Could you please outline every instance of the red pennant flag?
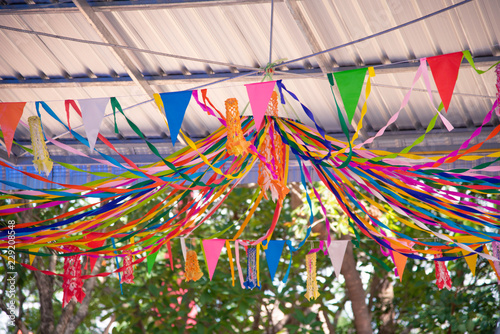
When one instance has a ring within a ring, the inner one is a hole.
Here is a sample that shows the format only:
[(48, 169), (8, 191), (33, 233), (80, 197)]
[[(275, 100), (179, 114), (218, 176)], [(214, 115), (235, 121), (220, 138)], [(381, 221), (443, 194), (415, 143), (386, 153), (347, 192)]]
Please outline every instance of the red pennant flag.
[(5, 143), (8, 155), (10, 158), (11, 149), (15, 131), (23, 113), (26, 102), (4, 102), (0, 104), (0, 126), (3, 133)]
[(463, 56), (462, 52), (453, 53), (426, 58), (429, 65), (436, 85), (443, 104), (446, 111), (448, 111), (449, 106), (455, 85), (457, 79), (460, 66)]
[[(87, 243), (87, 246), (91, 248), (98, 248), (103, 246), (106, 240), (100, 240), (96, 241), (91, 241)], [(96, 263), (98, 259), (98, 256), (88, 256), (90, 263), (90, 272), (92, 273), (93, 270)], [(89, 233), (89, 234), (85, 236), (84, 240), (93, 240), (98, 237), (102, 235), (104, 233), (99, 233), (93, 232), (95, 233)]]

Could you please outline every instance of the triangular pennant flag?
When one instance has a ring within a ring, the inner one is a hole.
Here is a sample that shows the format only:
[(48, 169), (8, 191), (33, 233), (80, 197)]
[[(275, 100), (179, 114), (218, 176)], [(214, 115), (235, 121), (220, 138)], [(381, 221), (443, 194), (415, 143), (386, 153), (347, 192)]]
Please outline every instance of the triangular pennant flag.
[(91, 151), (93, 151), (95, 146), (96, 141), (98, 136), (100, 127), (105, 113), (106, 108), (110, 100), (109, 98), (96, 98), (94, 99), (82, 99), (78, 100), (81, 110), (83, 123)]
[[(29, 254), (29, 262), (31, 266), (33, 262), (36, 256), (37, 255), (31, 254)], [(33, 248), (29, 250), (32, 252), (38, 252), (40, 248)]]
[[(192, 90), (187, 91), (169, 92), (159, 94), (162, 102), (170, 131), (171, 141), (174, 146), (176, 141), (184, 118), (184, 116), (192, 95)], [(162, 106), (158, 105), (160, 111)]]
[(272, 240), (268, 242), (267, 250), (265, 249), (266, 258), (271, 278), (271, 281), (273, 281), (282, 253), (285, 244), (285, 240)]
[(476, 266), (478, 255), (477, 253), (469, 256), (466, 256), (472, 253), (465, 250), (462, 250), (462, 252), (467, 263), (473, 275), (474, 276), (475, 276)]
[(186, 260), (186, 248), (185, 239), (184, 237), (180, 237), (181, 248), (184, 260), (185, 263)]
[(174, 270), (173, 259), (171, 246), (171, 242), (169, 240), (167, 243), (168, 253), (168, 255), (170, 263), (170, 266), (172, 271)]
[[(91, 241), (87, 243), (87, 246), (91, 248), (97, 248), (102, 247), (105, 243), (106, 240), (98, 240), (96, 241)], [(94, 266), (98, 259), (98, 256), (88, 256), (90, 263), (90, 272), (93, 272)], [(90, 233), (84, 237), (86, 238), (84, 239), (91, 240), (103, 234), (101, 233)]]
[(219, 259), (220, 255), (222, 249), (225, 244), (226, 239), (208, 239), (202, 241), (203, 247), (205, 254), (206, 258), (205, 258), (209, 273), (210, 280), (212, 280), (213, 275)]
[(443, 104), (446, 111), (448, 111), (449, 106), (453, 92), (458, 76), (460, 66), (463, 56), (463, 52), (459, 52), (426, 58), (429, 65), (436, 85)]
[(368, 68), (360, 68), (356, 69), (338, 72), (334, 72), (333, 74), (343, 102), (344, 106), (349, 122), (352, 122), (353, 117), (355, 113), (361, 93), (363, 85)]
[(260, 129), (262, 122), (267, 110), (275, 85), (276, 81), (267, 81), (269, 82), (264, 82), (249, 84), (245, 84), (247, 92), (256, 128), (258, 130)]
[(394, 251), (392, 252), (394, 259), (394, 260), (397, 270), (397, 272), (401, 282), (402, 282), (402, 279), (404, 271), (407, 261), (408, 258), (405, 256), (396, 251)]
[(347, 240), (340, 240), (338, 241), (333, 241), (331, 242), (329, 247), (328, 248), (328, 253), (330, 257), (337, 279), (340, 275), (343, 262), (343, 257), (344, 259), (346, 249), (349, 241)]
[(3, 133), (4, 140), (6, 147), (8, 155), (10, 158), (11, 149), (14, 136), (17, 126), (21, 118), (26, 102), (2, 102), (0, 105), (0, 126)]
[(148, 273), (151, 273), (151, 271), (155, 262), (156, 258), (158, 254), (158, 251), (155, 252), (151, 254), (151, 253), (147, 255), (147, 261)]

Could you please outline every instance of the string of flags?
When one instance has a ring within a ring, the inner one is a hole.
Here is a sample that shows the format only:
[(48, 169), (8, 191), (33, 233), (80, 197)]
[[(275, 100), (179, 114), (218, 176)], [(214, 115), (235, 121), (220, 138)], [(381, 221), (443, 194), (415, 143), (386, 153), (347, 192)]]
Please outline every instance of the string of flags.
[[(48, 256), (47, 247), (64, 259), (64, 273), (41, 272), (64, 277), (64, 301), (83, 299), (82, 280), (95, 276), (108, 276), (112, 273), (82, 274), (80, 256), (88, 256), (91, 273), (97, 258), (116, 259), (120, 283), (134, 282), (133, 267), (145, 260), (149, 271), (153, 268), (158, 251), (167, 245), (172, 268), (171, 240), (181, 237), (181, 247), (185, 261), (186, 281), (197, 281), (203, 276), (195, 250), (187, 250), (184, 241), (212, 216), (256, 163), (259, 171), (259, 185), (241, 224), (235, 223), (202, 242), (210, 281), (213, 277), (223, 246), (227, 247), (234, 285), (235, 273), (229, 242), (234, 242), (237, 271), (242, 288), (251, 289), (259, 286), (260, 249), (265, 253), (270, 274), (274, 278), (284, 247), (288, 248), (290, 259), (282, 281), (287, 282), (294, 253), (304, 245), (311, 232), (313, 215), (312, 198), (316, 197), (329, 235), (306, 258), (307, 286), (306, 298), (315, 299), (319, 296), (316, 278), (316, 254), (321, 251), (330, 256), (335, 273), (339, 276), (347, 242), (331, 240), (328, 213), (312, 180), (310, 171), (314, 172), (336, 199), (347, 217), (354, 232), (378, 243), (384, 255), (394, 263), (397, 276), (402, 279), (407, 258), (435, 261), (438, 288), (451, 288), (451, 282), (445, 266), (446, 261), (465, 259), (473, 274), (478, 256), (487, 259), (498, 277), (500, 233), (492, 232), (500, 228), (497, 196), (500, 192), (500, 177), (480, 174), (499, 171), (500, 151), (486, 155), (491, 160), (471, 169), (446, 169), (447, 164), (460, 160), (477, 160), (485, 157), (473, 154), (500, 132), (500, 125), (488, 130), (484, 127), (498, 111), (500, 92), (478, 129), (456, 150), (438, 157), (426, 157), (409, 153), (412, 148), (422, 142), (440, 118), (450, 132), (454, 128), (441, 111), (448, 112), (461, 65), (464, 57), (478, 74), (486, 73), (476, 68), (469, 51), (421, 59), (413, 81), (398, 110), (375, 136), (355, 145), (369, 106), (368, 100), (376, 70), (371, 67), (329, 74), (328, 78), (345, 140), (329, 137), (317, 123), (311, 110), (280, 80), (245, 85), (253, 117), (241, 117), (238, 99), (226, 99), (223, 113), (211, 102), (207, 90), (171, 92), (154, 95), (155, 104), (165, 116), (173, 145), (181, 136), (188, 146), (165, 158), (127, 115), (116, 97), (64, 101), (67, 118), (61, 119), (45, 101), (35, 101), (36, 116), (29, 119), (32, 148), (19, 147), (33, 154), (36, 170), (46, 176), (24, 171), (0, 161), (0, 166), (49, 184), (60, 185), (62, 189), (36, 189), (8, 180), (0, 180), (3, 184), (18, 189), (3, 193), (0, 198), (10, 201), (0, 207), (0, 216), (53, 207), (65, 202), (92, 197), (98, 203), (86, 204), (47, 220), (19, 223), (16, 227), (16, 249), (29, 255), (30, 263), (18, 263), (29, 270), (40, 270), (31, 265), (35, 256)], [(423, 82), (436, 112), (425, 133), (411, 145), (396, 153), (364, 149), (365, 145), (383, 135), (388, 126), (395, 122), (406, 105), (418, 80)], [(298, 242), (272, 239), (288, 189), (286, 185), (290, 158), (297, 161), (311, 214), (304, 238)], [(158, 163), (139, 167), (129, 158), (121, 154), (99, 131), (105, 112), (109, 106), (114, 114), (115, 132), (119, 131), (116, 119), (121, 117), (158, 159)], [(221, 123), (220, 128), (202, 140), (194, 143), (181, 129), (185, 113), (192, 100), (203, 110)], [(69, 153), (92, 159), (106, 166), (119, 167), (123, 172), (117, 175), (103, 172), (83, 171), (74, 166), (50, 160), (45, 141)], [(239, 239), (263, 198), (271, 199), (276, 205), (272, 221), (267, 232), (252, 242)], [(7, 152), (10, 156), (16, 130), (25, 108), (25, 102), (0, 102), (0, 125)], [(78, 141), (100, 155), (98, 159), (43, 134), (43, 126), (46, 116), (58, 122)], [(48, 178), (54, 163), (96, 176), (97, 180), (82, 185), (57, 183)], [(433, 241), (415, 238), (387, 225), (367, 209), (367, 204), (383, 212), (397, 212), (401, 224), (429, 235)], [(285, 95), (296, 101), (314, 126), (310, 127), (297, 120), (277, 116), (278, 104), (286, 105)], [(352, 119), (360, 100), (366, 79), (365, 97), (359, 121), (352, 138), (347, 125)], [(120, 218), (141, 210), (154, 199), (157, 203), (138, 218), (123, 224), (114, 224)], [(86, 137), (71, 129), (71, 119), (75, 114), (82, 119)], [(436, 108), (431, 90), (428, 65), (442, 101)], [(121, 161), (96, 149), (97, 139), (118, 155)], [(8, 248), (7, 228), (0, 228), (0, 249)], [(239, 245), (245, 248), (247, 269), (245, 278), (241, 267)], [(489, 132), (484, 141), (469, 146), (484, 130)], [(338, 88), (343, 109), (339, 104), (333, 90), (334, 85)], [(500, 91), (500, 67), (495, 63), (497, 76), (497, 87)], [(30, 205), (18, 204), (17, 199), (25, 199)]]

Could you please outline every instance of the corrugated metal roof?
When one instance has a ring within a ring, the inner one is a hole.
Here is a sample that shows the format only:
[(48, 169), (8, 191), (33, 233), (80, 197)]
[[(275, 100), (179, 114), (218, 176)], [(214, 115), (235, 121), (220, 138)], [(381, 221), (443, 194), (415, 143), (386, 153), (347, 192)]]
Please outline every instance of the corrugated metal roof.
[[(127, 50), (126, 55), (155, 92), (185, 90), (248, 70), (233, 65), (261, 68), (268, 63), (269, 48), (270, 1), (219, 1), (217, 7), (210, 1), (89, 1), (90, 6), (119, 45), (227, 63), (223, 65), (191, 61)], [(376, 65), (377, 76), (372, 80), (372, 92), (368, 102), (368, 113), (364, 121), (364, 136), (375, 134), (399, 108), (402, 100), (412, 82), (418, 64), (404, 65), (393, 70), (384, 70), (383, 65), (469, 49), (475, 57), (500, 57), (498, 41), (500, 37), (500, 1), (483, 0), (471, 2), (389, 33), (326, 53), (323, 57), (313, 57), (286, 65), (288, 73), (284, 82), (311, 110), (322, 127), (329, 133), (341, 133), (335, 105), (326, 77), (320, 70), (320, 60), (324, 58), (329, 69)], [(128, 70), (109, 46), (100, 46), (0, 29), (0, 101), (46, 101), (62, 120), (66, 119), (63, 100), (116, 96), (124, 109), (150, 99), (143, 89), (133, 83)], [(273, 59), (293, 59), (377, 33), (453, 5), (457, 1), (413, 0), (394, 1), (376, 0), (337, 1), (329, 0), (276, 0), (273, 36)], [(33, 5), (7, 0), (0, 8), (0, 25), (92, 41), (103, 42), (102, 35), (72, 3), (54, 3), (36, 0)], [(447, 118), (457, 128), (464, 129), (446, 143), (450, 147), (467, 138), (482, 121), (496, 95), (494, 71), (479, 76), (469, 67), (462, 67)], [(403, 147), (422, 132), (435, 114), (422, 82), (418, 82), (408, 105), (395, 124), (387, 130), (392, 135), (374, 142), (374, 147), (392, 149)], [(125, 111), (147, 136), (159, 140), (170, 135), (164, 120), (152, 102)], [(261, 81), (261, 76), (254, 75), (209, 87), (209, 97), (222, 111), (224, 100), (230, 97), (239, 98), (241, 111), (247, 102), (244, 83)], [(185, 116), (183, 130), (193, 138), (204, 137), (221, 125), (217, 120), (207, 115), (192, 101)], [(137, 138), (121, 116), (117, 118), (121, 135), (114, 134), (112, 117), (107, 117), (100, 129), (104, 136), (118, 141)], [(280, 116), (300, 119), (307, 124), (312, 125), (298, 104), (290, 101), (285, 108), (280, 109)], [(47, 135), (54, 136), (64, 134), (67, 129), (43, 113), (42, 118)], [(14, 138), (21, 141), (29, 141), (29, 131), (20, 125)], [(446, 132), (423, 144), (431, 148), (445, 142)], [(124, 148), (124, 154), (147, 155), (146, 147)], [(34, 103), (29, 103), (22, 119), (26, 123), (28, 117), (35, 114)], [(82, 124), (75, 113), (71, 120), (73, 128)], [(433, 85), (434, 106), (440, 99)], [(361, 98), (355, 118), (357, 121), (364, 98)], [(50, 147), (51, 154), (64, 154), (61, 150)], [(301, 15), (303, 21), (297, 22), (292, 9)], [(170, 149), (165, 146), (163, 152), (168, 153)], [(499, 124), (496, 117), (491, 124)], [(295, 74), (310, 71), (302, 76)], [(439, 120), (438, 127), (445, 129)], [(305, 26), (311, 34), (304, 33)]]

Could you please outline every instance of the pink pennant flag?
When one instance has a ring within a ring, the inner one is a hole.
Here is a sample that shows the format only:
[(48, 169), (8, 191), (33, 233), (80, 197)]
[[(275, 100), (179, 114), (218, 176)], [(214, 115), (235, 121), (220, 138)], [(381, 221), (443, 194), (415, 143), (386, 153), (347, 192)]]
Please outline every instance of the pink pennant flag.
[(210, 280), (212, 280), (213, 275), (219, 259), (220, 255), (222, 249), (225, 244), (225, 239), (208, 239), (202, 241), (203, 246), (206, 258), (207, 266), (208, 267)]
[(255, 125), (257, 130), (259, 130), (261, 126), (262, 122), (267, 110), (269, 102), (271, 98), (275, 85), (275, 81), (268, 81), (259, 83), (247, 84), (245, 85), (247, 90), (248, 95), (250, 104), (254, 118)]
[(93, 151), (95, 146), (96, 141), (99, 133), (100, 126), (104, 117), (105, 111), (108, 104), (111, 98), (97, 98), (93, 99), (83, 99), (77, 100), (81, 108), (82, 114), (83, 123), (91, 151)]
[(328, 253), (330, 257), (337, 278), (340, 276), (343, 260), (347, 246), (349, 241), (347, 240), (340, 240), (336, 241), (331, 241), (330, 245), (328, 248)]

